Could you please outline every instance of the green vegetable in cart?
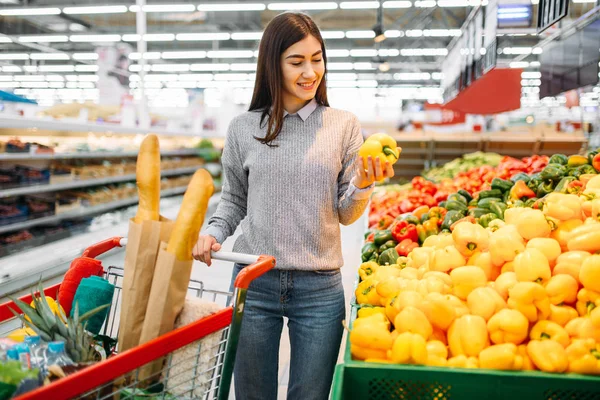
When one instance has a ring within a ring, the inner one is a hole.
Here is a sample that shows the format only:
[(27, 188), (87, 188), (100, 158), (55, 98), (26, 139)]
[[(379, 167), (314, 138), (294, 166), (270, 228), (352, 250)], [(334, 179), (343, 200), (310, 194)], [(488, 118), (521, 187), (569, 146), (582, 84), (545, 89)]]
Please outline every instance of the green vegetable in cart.
[(457, 193), (461, 195), (469, 202), (473, 200), (473, 198), (469, 192), (463, 189), (459, 189)]
[(379, 253), (383, 253), (384, 251), (397, 245), (397, 242), (394, 240), (389, 240), (379, 247), (378, 250)]
[(526, 202), (524, 202), (520, 200), (516, 200), (512, 202), (512, 207), (526, 207)]
[(532, 197), (534, 198), (527, 199), (525, 202), (525, 207), (533, 207), (533, 206), (539, 199), (536, 197)]
[(593, 166), (588, 164), (583, 164), (585, 165), (578, 166), (574, 175), (577, 179), (578, 178), (582, 175), (587, 174), (596, 174), (596, 170)]
[(421, 224), (430, 219), (430, 215), (429, 212), (424, 213), (421, 217), (420, 220), (420, 222)]
[(484, 215), (490, 212), (490, 210), (489, 209), (481, 208), (475, 207), (477, 208), (473, 208), (469, 209), (468, 214), (468, 215), (473, 217), (475, 218), (479, 218)]
[(560, 165), (556, 164), (550, 164), (542, 170), (540, 174), (540, 178), (544, 181), (549, 179), (558, 182), (566, 173), (566, 168)]
[(486, 198), (479, 200), (478, 205), (479, 208), (489, 209), (492, 203), (499, 202), (503, 201), (502, 200), (501, 198), (493, 197), (490, 197)]
[(489, 213), (484, 215), (478, 219), (478, 223), (484, 227), (485, 228), (487, 228), (488, 227), (490, 222), (499, 218), (498, 217), (495, 213)]
[[(467, 199), (465, 197), (458, 193), (454, 193), (450, 195), (449, 195), (447, 199), (447, 202), (453, 201), (457, 201), (465, 205), (465, 207), (468, 203)], [(444, 207), (447, 208), (449, 207)]]
[(390, 240), (393, 240), (393, 238), (391, 230), (387, 229), (385, 230), (377, 231), (374, 236), (374, 243), (376, 246), (380, 246), (386, 242)]
[(550, 193), (554, 191), (554, 181), (550, 179), (547, 179), (539, 185), (537, 189), (536, 195), (539, 199)]
[(439, 203), (438, 206), (444, 208), (445, 208), (446, 204), (446, 201), (443, 201)]
[(453, 223), (465, 217), (465, 215), (463, 212), (456, 210), (448, 210), (448, 211), (445, 216), (441, 226), (442, 231), (443, 230), (449, 230)]
[(568, 176), (563, 178), (562, 178), (557, 185), (554, 190), (555, 192), (566, 193), (570, 182), (576, 181), (578, 179), (572, 176)]
[(367, 243), (362, 247), (361, 252), (361, 259), (364, 263), (365, 262), (369, 260), (373, 257), (374, 253), (376, 256), (378, 248), (375, 244), (370, 242), (371, 243)]
[(381, 253), (378, 259), (378, 264), (382, 265), (390, 264), (389, 265), (395, 264), (399, 256), (395, 248), (390, 248)]
[(502, 196), (502, 191), (501, 191), (497, 189), (493, 189), (489, 190), (480, 191), (478, 197), (481, 201), (481, 199), (490, 198), (501, 198)]
[(551, 156), (548, 162), (550, 165), (550, 163), (554, 163), (563, 165), (567, 165), (568, 159), (566, 155), (562, 154), (555, 154)]
[(469, 210), (468, 209), (467, 205), (459, 201), (455, 200), (450, 200), (446, 202), (446, 206), (445, 208), (450, 211), (451, 210), (457, 210), (462, 212), (465, 213)]
[(504, 193), (510, 190), (514, 184), (514, 182), (505, 180), (500, 178), (494, 178), (491, 183), (491, 188), (495, 190), (498, 190)]
[(506, 203), (500, 202), (495, 202), (490, 205), (490, 210), (500, 219), (504, 219), (504, 212), (506, 211), (507, 207)]
[(416, 225), (420, 224), (420, 219), (415, 216), (412, 214), (408, 214), (403, 216), (399, 219), (402, 221), (406, 221), (409, 224)]
[(528, 181), (532, 178), (527, 174), (522, 172), (512, 176), (511, 180), (514, 184), (515, 183), (518, 181), (524, 181), (525, 183), (530, 182)]
[(477, 207), (478, 199), (471, 199), (473, 200), (469, 201), (468, 206), (471, 207)]

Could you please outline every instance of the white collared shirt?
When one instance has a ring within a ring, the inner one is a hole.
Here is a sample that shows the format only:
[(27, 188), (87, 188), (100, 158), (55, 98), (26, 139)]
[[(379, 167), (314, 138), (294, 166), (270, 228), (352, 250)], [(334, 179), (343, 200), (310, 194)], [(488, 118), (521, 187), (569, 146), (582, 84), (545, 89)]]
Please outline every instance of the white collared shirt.
[(318, 105), (318, 104), (315, 98), (313, 98), (310, 102), (294, 114), (290, 114), (285, 109), (283, 114), (284, 118), (289, 115), (296, 115), (296, 114), (304, 121), (306, 121), (309, 116), (317, 109)]

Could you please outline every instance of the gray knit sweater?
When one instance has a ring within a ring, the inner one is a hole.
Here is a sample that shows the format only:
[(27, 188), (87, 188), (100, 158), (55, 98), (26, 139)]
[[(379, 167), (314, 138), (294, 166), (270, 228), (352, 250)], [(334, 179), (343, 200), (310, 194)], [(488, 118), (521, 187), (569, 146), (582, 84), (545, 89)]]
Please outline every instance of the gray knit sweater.
[(279, 147), (269, 147), (253, 138), (265, 137), (266, 127), (260, 125), (260, 112), (247, 112), (233, 119), (229, 127), (222, 157), (223, 185), (221, 199), (215, 213), (209, 220), (205, 234), (212, 235), (220, 243), (233, 234), (240, 223), (242, 232), (234, 244), (233, 251), (243, 253), (272, 255), (277, 259), (277, 269), (328, 270), (340, 268), (343, 264), (341, 245), (340, 223), (346, 225), (355, 222), (365, 210), (372, 188), (359, 190), (350, 182), (354, 174), (353, 162), (363, 141), (358, 120), (352, 113), (319, 105), (308, 117), (294, 114), (285, 116), (282, 131), (274, 143)]

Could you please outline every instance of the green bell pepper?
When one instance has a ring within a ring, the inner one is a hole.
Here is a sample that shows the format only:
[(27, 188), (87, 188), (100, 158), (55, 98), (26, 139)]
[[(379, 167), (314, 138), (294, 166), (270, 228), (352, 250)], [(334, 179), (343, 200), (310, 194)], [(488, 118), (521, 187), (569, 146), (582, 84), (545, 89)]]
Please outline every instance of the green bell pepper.
[(527, 183), (531, 179), (529, 175), (525, 173), (521, 172), (522, 173), (518, 173), (512, 176), (510, 180), (514, 183), (513, 184), (521, 180)]
[(530, 198), (525, 201), (525, 207), (530, 207), (531, 209), (535, 203), (535, 202), (539, 200), (537, 197), (532, 197), (534, 198)]
[(370, 242), (364, 245), (361, 249), (361, 258), (362, 262), (364, 262), (369, 261), (372, 257), (374, 254), (376, 257), (378, 248), (374, 243)]
[(450, 211), (451, 210), (457, 210), (462, 212), (465, 213), (469, 210), (468, 209), (467, 205), (462, 203), (462, 202), (455, 200), (451, 200), (447, 201), (446, 206), (445, 208)]
[(498, 216), (494, 213), (489, 213), (484, 215), (478, 219), (478, 223), (485, 228), (487, 228), (488, 227), (490, 222), (496, 219), (498, 219)]
[(381, 253), (390, 248), (395, 247), (398, 243), (394, 240), (388, 240), (378, 248), (378, 252)]
[(555, 154), (551, 156), (548, 162), (550, 163), (554, 163), (558, 164), (565, 165), (567, 164), (568, 160), (567, 156), (563, 154)]
[(473, 217), (475, 218), (479, 218), (484, 215), (490, 212), (490, 210), (489, 209), (479, 208), (472, 208), (468, 210), (468, 215)]
[(453, 223), (465, 217), (465, 215), (463, 212), (456, 210), (449, 210), (446, 214), (446, 215), (442, 223), (441, 228), (443, 230), (449, 230)]
[(393, 240), (393, 238), (391, 230), (387, 229), (385, 230), (381, 230), (376, 232), (374, 236), (374, 243), (376, 246), (380, 246), (386, 242), (390, 240)]
[(558, 182), (566, 173), (566, 169), (564, 166), (557, 164), (550, 164), (542, 170), (540, 174), (540, 178), (544, 181), (550, 180)]
[[(465, 197), (458, 193), (454, 193), (450, 195), (449, 195), (447, 199), (447, 203), (449, 203), (451, 201), (457, 201), (465, 205), (465, 207), (468, 203), (467, 199)], [(447, 205), (446, 208), (448, 208)]]
[(577, 167), (574, 175), (577, 179), (578, 178), (582, 175), (587, 174), (598, 174), (593, 166), (588, 164), (584, 164)]
[(521, 200), (516, 200), (512, 202), (512, 206), (513, 208), (520, 207), (524, 207), (526, 206), (526, 202), (524, 202)]
[(567, 190), (569, 183), (577, 180), (578, 179), (572, 176), (567, 176), (563, 178), (562, 178), (557, 185), (554, 190), (556, 192), (563, 193), (567, 193)]
[(489, 197), (484, 199), (479, 200), (478, 205), (479, 208), (489, 209), (492, 203), (499, 202), (500, 202), (503, 200), (500, 198), (493, 197)]
[(399, 254), (398, 253), (395, 248), (389, 248), (379, 255), (378, 262), (379, 265), (384, 265), (388, 264), (391, 265), (396, 263), (398, 258), (399, 258)]
[(500, 219), (504, 220), (504, 212), (506, 211), (507, 207), (506, 203), (500, 202), (495, 202), (490, 205), (490, 210)]
[(514, 182), (509, 181), (499, 178), (494, 178), (491, 183), (491, 188), (502, 192), (506, 192), (510, 190), (514, 184)]
[(424, 213), (421, 217), (420, 220), (420, 222), (421, 224), (430, 219), (431, 218), (429, 212)]
[(438, 207), (445, 208), (446, 204), (446, 201), (441, 201), (443, 202), (438, 203)]
[(497, 189), (490, 189), (492, 190), (487, 190), (479, 192), (478, 196), (479, 200), (481, 200), (487, 198), (501, 198), (502, 196), (502, 191)]
[(459, 189), (457, 193), (463, 196), (467, 201), (467, 203), (474, 199), (473, 198), (469, 192), (463, 189)]
[(477, 207), (478, 200), (476, 199), (471, 199), (473, 200), (469, 201), (468, 206), (471, 207)]
[(539, 185), (537, 189), (536, 196), (539, 198), (541, 198), (548, 194), (553, 192), (554, 190), (554, 181), (551, 179), (547, 179)]
[(418, 225), (421, 223), (419, 218), (411, 214), (407, 214), (407, 215), (401, 217), (401, 221), (406, 221), (410, 224), (414, 225)]
[(534, 192), (537, 191), (538, 186), (544, 181), (542, 179), (538, 177), (534, 178), (532, 176), (532, 179), (527, 183), (527, 187)]

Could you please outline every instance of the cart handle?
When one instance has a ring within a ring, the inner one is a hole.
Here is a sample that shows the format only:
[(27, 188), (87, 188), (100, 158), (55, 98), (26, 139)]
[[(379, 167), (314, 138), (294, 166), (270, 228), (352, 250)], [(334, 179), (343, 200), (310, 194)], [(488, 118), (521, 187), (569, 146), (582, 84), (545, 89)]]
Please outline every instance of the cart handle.
[(110, 238), (92, 245), (85, 249), (82, 255), (84, 257), (94, 258), (116, 247), (121, 247), (125, 246), (127, 242), (127, 238), (115, 237)]
[[(270, 256), (263, 255), (263, 256), (258, 257), (256, 262), (242, 269), (238, 274), (235, 280), (234, 284), (235, 288), (242, 289), (247, 289), (252, 281), (266, 273), (275, 267), (276, 261), (274, 257)], [(239, 254), (239, 256), (256, 257), (242, 254)], [(235, 254), (234, 252), (229, 254)]]

